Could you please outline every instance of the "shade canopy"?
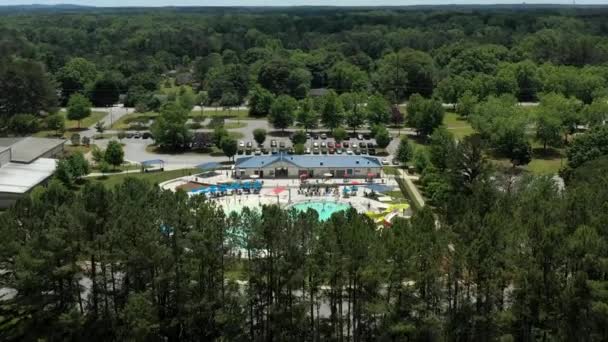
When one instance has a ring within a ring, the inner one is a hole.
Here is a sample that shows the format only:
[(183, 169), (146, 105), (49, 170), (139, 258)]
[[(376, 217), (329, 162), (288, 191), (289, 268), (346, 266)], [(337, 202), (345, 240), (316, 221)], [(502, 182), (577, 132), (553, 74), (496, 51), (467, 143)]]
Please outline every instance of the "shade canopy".
[(333, 177), (333, 174), (329, 173), (325, 173), (324, 176), (325, 177)]
[(380, 193), (392, 191), (393, 188), (385, 185), (377, 184), (371, 184), (366, 186), (371, 190), (375, 192), (380, 192)]
[(258, 179), (259, 177), (259, 175), (254, 174), (249, 176), (251, 179)]
[(200, 164), (196, 166), (198, 169), (205, 170), (215, 170), (220, 168), (223, 166), (219, 163), (215, 162), (209, 162), (201, 164)]

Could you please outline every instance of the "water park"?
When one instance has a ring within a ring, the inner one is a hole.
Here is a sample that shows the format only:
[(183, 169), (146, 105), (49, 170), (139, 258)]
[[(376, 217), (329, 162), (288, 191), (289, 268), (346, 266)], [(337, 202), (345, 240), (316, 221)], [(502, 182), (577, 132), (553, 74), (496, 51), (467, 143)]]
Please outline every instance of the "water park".
[(246, 207), (253, 209), (275, 204), (287, 209), (292, 208), (298, 211), (313, 210), (317, 212), (320, 221), (327, 221), (334, 213), (353, 208), (360, 213), (365, 214), (375, 221), (379, 227), (389, 227), (394, 218), (399, 217), (409, 218), (411, 214), (411, 206), (401, 198), (393, 198), (389, 194), (399, 189), (397, 182), (391, 176), (379, 174), (375, 177), (370, 177), (363, 179), (336, 178), (332, 176), (314, 179), (302, 177), (295, 179), (284, 178), (280, 179), (259, 179), (254, 177), (247, 179), (234, 179), (232, 170), (224, 170), (217, 168), (210, 170), (208, 164), (201, 173), (178, 178), (159, 184), (162, 188), (174, 191), (183, 190), (190, 196), (203, 196), (221, 206), (226, 214), (234, 212), (238, 213)]

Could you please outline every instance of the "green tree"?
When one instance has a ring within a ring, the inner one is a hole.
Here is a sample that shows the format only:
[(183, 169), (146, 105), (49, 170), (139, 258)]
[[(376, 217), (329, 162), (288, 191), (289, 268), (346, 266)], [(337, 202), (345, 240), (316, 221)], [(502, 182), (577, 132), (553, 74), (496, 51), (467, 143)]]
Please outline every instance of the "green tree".
[(258, 85), (256, 85), (251, 92), (249, 100), (249, 115), (254, 116), (263, 116), (267, 115), (270, 111), (274, 100), (274, 97), (271, 92), (265, 89)]
[(271, 108), (269, 120), (273, 127), (283, 130), (293, 124), (295, 117), (295, 110), (297, 106), (296, 100), (291, 97), (287, 95), (281, 95), (276, 99)]
[(4, 58), (0, 66), (0, 109), (0, 117), (5, 119), (16, 114), (30, 113), (36, 115), (42, 111), (51, 112), (55, 112), (57, 104), (57, 98), (56, 91), (52, 82), (44, 67), (40, 63), (25, 59)]
[(227, 129), (226, 129), (222, 126), (217, 126), (214, 130), (212, 134), (212, 139), (214, 143), (214, 144), (217, 148), (221, 148), (221, 141), (225, 138), (229, 136), (229, 133)]
[(391, 114), (389, 105), (387, 101), (383, 97), (379, 95), (372, 95), (368, 100), (367, 109), (367, 118), (370, 125), (385, 125), (389, 123), (391, 118)]
[(595, 126), (604, 124), (608, 118), (608, 100), (605, 98), (601, 98), (595, 100), (590, 104), (584, 107), (583, 112), (583, 121), (591, 126)]
[(333, 133), (333, 136), (336, 142), (340, 142), (346, 139), (348, 135), (348, 134), (344, 128), (340, 127), (339, 127), (335, 129)]
[(124, 86), (122, 83), (123, 76), (119, 73), (105, 73), (98, 79), (93, 82), (88, 91), (92, 104), (98, 107), (106, 107), (114, 105), (118, 102), (121, 90)]
[(78, 128), (80, 128), (81, 120), (91, 115), (91, 108), (92, 104), (87, 98), (80, 94), (76, 93), (71, 96), (68, 102), (67, 107), (67, 118), (70, 120), (74, 120), (78, 121)]
[(77, 57), (69, 60), (57, 73), (57, 79), (61, 88), (62, 103), (66, 103), (74, 93), (84, 93), (89, 86), (97, 79), (98, 71), (95, 63), (81, 57)]
[(259, 144), (257, 145), (261, 145), (265, 142), (267, 134), (266, 130), (261, 128), (256, 128), (258, 129), (254, 129), (253, 134), (254, 140)]
[(405, 165), (408, 162), (412, 159), (414, 152), (411, 144), (408, 139), (405, 136), (401, 138), (398, 148), (396, 156), (396, 159), (401, 163)]
[(236, 154), (238, 149), (238, 145), (236, 140), (232, 138), (228, 137), (224, 137), (221, 141), (221, 146), (222, 150), (226, 156), (230, 159), (233, 159)]
[(45, 119), (47, 129), (54, 130), (56, 135), (62, 135), (65, 130), (65, 120), (64, 116), (58, 113), (50, 115)]
[(298, 130), (291, 136), (291, 140), (294, 145), (299, 144), (305, 144), (307, 140), (306, 134), (304, 131), (300, 130)]
[(383, 149), (387, 147), (390, 143), (392, 139), (392, 138), (388, 130), (384, 126), (380, 126), (377, 130), (374, 136), (375, 139), (378, 146), (378, 147)]
[(160, 113), (151, 127), (151, 131), (156, 142), (161, 146), (168, 147), (174, 150), (181, 149), (185, 149), (191, 138), (191, 132), (187, 129), (186, 124), (189, 112), (179, 105), (173, 102), (169, 102), (162, 106)]
[(474, 110), (478, 102), (478, 99), (471, 91), (467, 90), (463, 94), (462, 96), (458, 98), (458, 102), (456, 105), (456, 113), (465, 118), (469, 116)]
[(318, 125), (319, 117), (317, 111), (315, 110), (313, 101), (309, 97), (300, 101), (300, 105), (296, 115), (296, 120), (304, 127), (306, 132), (310, 129), (315, 129)]
[(121, 165), (124, 161), (124, 153), (122, 145), (118, 141), (110, 140), (105, 151), (104, 156), (104, 160), (115, 168)]
[(366, 90), (368, 81), (367, 74), (358, 67), (347, 62), (342, 61), (335, 64), (328, 72), (328, 81), (330, 87), (340, 93), (355, 91), (362, 91)]
[(407, 124), (416, 130), (419, 135), (426, 136), (432, 133), (434, 129), (438, 127), (442, 124), (445, 110), (439, 101), (431, 99), (424, 99), (421, 95), (415, 94), (410, 97), (407, 108)]
[(37, 132), (39, 128), (38, 119), (34, 115), (28, 114), (18, 114), (11, 117), (8, 125), (9, 131), (17, 135), (28, 135)]
[(436, 129), (431, 136), (428, 151), (430, 161), (439, 171), (443, 171), (449, 167), (450, 159), (454, 156), (456, 149), (456, 141), (452, 133), (446, 129), (441, 127)]
[(341, 125), (343, 120), (343, 110), (341, 102), (337, 94), (333, 91), (329, 91), (323, 98), (323, 106), (321, 112), (321, 120), (325, 127), (330, 129), (332, 131)]
[(559, 117), (554, 116), (552, 112), (540, 112), (536, 120), (536, 137), (543, 145), (543, 149), (546, 151), (548, 145), (551, 146), (556, 146), (560, 144), (561, 140), (561, 128), (562, 124)]
[(102, 134), (105, 130), (105, 126), (102, 121), (98, 121), (95, 126), (96, 131), (100, 134)]

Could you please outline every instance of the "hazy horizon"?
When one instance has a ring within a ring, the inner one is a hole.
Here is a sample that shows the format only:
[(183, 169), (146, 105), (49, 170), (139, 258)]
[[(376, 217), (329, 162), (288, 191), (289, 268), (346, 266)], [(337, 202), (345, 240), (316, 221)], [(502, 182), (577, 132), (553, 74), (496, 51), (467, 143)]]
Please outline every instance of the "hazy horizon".
[[(39, 0), (35, 1), (13, 0), (0, 0), (0, 6), (5, 5), (49, 5), (66, 4), (105, 7), (127, 7), (131, 6), (142, 7), (183, 6), (273, 6), (400, 6), (423, 5), (464, 5), (468, 4), (481, 5), (528, 4), (560, 4), (565, 5), (574, 3), (572, 0), (539, 0), (523, 1), (501, 0), (478, 1), (464, 0), (381, 0), (377, 1), (365, 0), (257, 0), (250, 1), (242, 0), (215, 0), (211, 1), (191, 0), (63, 0)], [(603, 4), (608, 5), (608, 0), (577, 0), (576, 5), (599, 5)]]

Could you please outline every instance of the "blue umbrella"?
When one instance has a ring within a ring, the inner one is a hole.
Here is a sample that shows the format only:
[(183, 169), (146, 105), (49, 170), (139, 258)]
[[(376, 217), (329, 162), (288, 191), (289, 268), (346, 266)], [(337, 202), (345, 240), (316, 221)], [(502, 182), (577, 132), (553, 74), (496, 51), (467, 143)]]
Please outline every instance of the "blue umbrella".
[(210, 186), (209, 188), (209, 192), (214, 193), (218, 191), (218, 190), (217, 186)]
[(246, 182), (242, 184), (242, 188), (245, 189), (250, 189), (251, 185), (251, 183), (250, 182)]
[(352, 186), (351, 191), (355, 192), (358, 191), (358, 187), (354, 186)]

